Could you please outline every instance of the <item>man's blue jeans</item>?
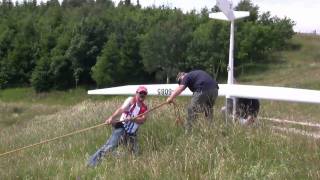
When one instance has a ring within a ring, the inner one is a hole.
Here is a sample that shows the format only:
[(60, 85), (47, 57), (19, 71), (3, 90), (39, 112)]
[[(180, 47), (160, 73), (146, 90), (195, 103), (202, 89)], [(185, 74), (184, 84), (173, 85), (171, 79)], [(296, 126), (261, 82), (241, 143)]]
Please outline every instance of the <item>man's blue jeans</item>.
[(125, 131), (124, 128), (114, 128), (111, 137), (107, 140), (106, 144), (104, 144), (101, 148), (96, 151), (96, 153), (91, 156), (88, 162), (88, 166), (94, 167), (95, 166), (96, 166), (107, 153), (112, 151), (117, 148), (121, 141), (122, 141), (127, 144), (128, 142), (132, 146), (131, 150), (133, 153), (137, 153), (138, 152), (137, 137), (135, 136), (127, 136)]

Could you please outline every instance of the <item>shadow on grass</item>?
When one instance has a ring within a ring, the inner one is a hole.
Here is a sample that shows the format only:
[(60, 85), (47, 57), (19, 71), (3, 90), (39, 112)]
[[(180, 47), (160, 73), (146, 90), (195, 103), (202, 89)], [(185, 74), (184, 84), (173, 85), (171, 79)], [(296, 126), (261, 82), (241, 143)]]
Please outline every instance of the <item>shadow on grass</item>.
[[(236, 65), (236, 67), (235, 71), (236, 77), (239, 77), (243, 80), (244, 79), (240, 76), (253, 76), (261, 74), (274, 68), (278, 68), (288, 63), (288, 59), (285, 59), (285, 57), (283, 53), (279, 52), (272, 52), (274, 53), (266, 54), (265, 59), (258, 59), (252, 62), (239, 63), (239, 65)], [(283, 50), (291, 52), (298, 51), (300, 51), (302, 47), (302, 44), (298, 42), (294, 41), (290, 41), (284, 48), (283, 46)]]
[(288, 44), (286, 48), (286, 50), (291, 51), (297, 51), (301, 50), (302, 46), (302, 44), (293, 42), (292, 42)]
[(243, 77), (241, 76), (252, 76), (259, 75), (272, 69), (273, 68), (277, 67), (277, 68), (282, 66), (282, 65), (286, 64), (286, 60), (284, 58), (281, 54), (277, 53), (272, 55), (267, 59), (266, 60), (262, 60), (255, 62), (251, 62), (242, 64), (235, 68), (235, 75), (236, 77), (240, 77), (243, 81)]

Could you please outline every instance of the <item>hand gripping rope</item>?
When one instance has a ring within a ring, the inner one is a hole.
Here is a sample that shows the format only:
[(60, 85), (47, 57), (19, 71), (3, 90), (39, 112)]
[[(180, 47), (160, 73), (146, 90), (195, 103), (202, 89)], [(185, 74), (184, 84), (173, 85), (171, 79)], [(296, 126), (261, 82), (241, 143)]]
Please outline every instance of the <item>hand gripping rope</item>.
[[(78, 130), (67, 134), (50, 139), (44, 140), (40, 142), (26, 146), (16, 149), (3, 153), (0, 154), (0, 158), (1, 157), (17, 152), (21, 151), (25, 149), (48, 143), (52, 141), (53, 141), (67, 137), (73, 135), (77, 134), (93, 129), (107, 125), (109, 125), (105, 123), (101, 123), (103, 124), (100, 124), (90, 127)], [(164, 102), (139, 115), (133, 118), (133, 120), (144, 115), (153, 111), (169, 103), (165, 102)], [(180, 115), (176, 121), (176, 124), (180, 123), (181, 125), (181, 122)], [(175, 111), (176, 111), (176, 104), (174, 104)], [(175, 112), (176, 116), (177, 116), (177, 112)]]

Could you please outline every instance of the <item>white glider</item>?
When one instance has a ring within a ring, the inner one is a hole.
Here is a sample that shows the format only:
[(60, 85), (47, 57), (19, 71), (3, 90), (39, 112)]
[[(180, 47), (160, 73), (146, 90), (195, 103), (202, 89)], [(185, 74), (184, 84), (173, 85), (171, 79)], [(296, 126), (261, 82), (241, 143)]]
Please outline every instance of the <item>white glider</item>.
[[(265, 99), (274, 100), (295, 102), (316, 103), (320, 104), (320, 91), (294, 88), (282, 87), (263, 86), (247, 85), (238, 85), (219, 84), (219, 96), (224, 96), (229, 95), (233, 97), (253, 98), (258, 99)], [(88, 91), (88, 95), (131, 95), (135, 94), (135, 92), (139, 85), (128, 85), (124, 86), (120, 86), (116, 87), (93, 90)], [(174, 90), (179, 85), (175, 84), (150, 84), (148, 85), (144, 85), (148, 90), (148, 95), (159, 96), (169, 96)], [(184, 90), (180, 96), (192, 96), (192, 92), (188, 89)]]

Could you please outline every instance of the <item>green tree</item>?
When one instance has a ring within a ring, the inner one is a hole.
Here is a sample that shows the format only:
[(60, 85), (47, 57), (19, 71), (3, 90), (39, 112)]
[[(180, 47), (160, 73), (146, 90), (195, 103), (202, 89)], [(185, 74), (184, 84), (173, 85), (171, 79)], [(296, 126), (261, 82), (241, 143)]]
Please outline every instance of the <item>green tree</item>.
[(62, 6), (65, 7), (80, 7), (82, 6), (90, 0), (63, 0), (62, 2)]
[(48, 0), (47, 3), (48, 6), (55, 7), (59, 7), (60, 5), (59, 0)]
[(96, 0), (96, 4), (99, 6), (103, 5), (107, 8), (115, 6), (114, 5), (114, 4), (112, 0)]
[(52, 78), (53, 86), (55, 89), (62, 90), (74, 87), (73, 74), (71, 62), (67, 57), (63, 56), (56, 56), (51, 59), (50, 68), (50, 72), (48, 73), (52, 74)]
[(258, 62), (261, 62), (266, 59), (266, 55), (268, 55), (272, 49), (272, 40), (270, 37), (271, 30), (270, 26), (266, 26), (257, 24), (254, 24), (251, 22), (243, 25), (242, 30), (241, 32), (237, 33), (237, 50), (236, 57), (238, 64), (237, 62), (238, 65), (242, 64)]
[(216, 77), (220, 74), (226, 74), (226, 65), (228, 61), (228, 30), (228, 26), (226, 23), (219, 21), (211, 21), (200, 25), (193, 33), (193, 37), (188, 46), (188, 51), (187, 62), (189, 69), (202, 69), (208, 72)]
[(10, 75), (8, 67), (5, 63), (6, 62), (0, 62), (0, 89), (6, 88), (8, 85), (9, 77)]
[(92, 76), (93, 78), (96, 82), (99, 87), (108, 86), (112, 85), (116, 82), (119, 70), (119, 65), (120, 53), (116, 35), (114, 34), (115, 33), (111, 34), (108, 41), (105, 45), (102, 51), (102, 54), (97, 58), (97, 62), (92, 68)]
[(32, 74), (31, 83), (34, 88), (36, 91), (37, 92), (49, 91), (53, 86), (53, 75), (50, 70), (50, 60), (47, 58), (42, 58), (41, 60), (37, 62), (37, 67), (36, 65), (35, 69)]
[(92, 81), (90, 74), (91, 68), (96, 62), (96, 58), (100, 52), (101, 49), (106, 38), (105, 35), (105, 25), (101, 22), (91, 18), (85, 18), (80, 24), (76, 26), (76, 30), (72, 39), (71, 40), (70, 45), (66, 53), (66, 54), (70, 59), (72, 63), (73, 74), (75, 81), (76, 87), (79, 82), (88, 83)]
[[(127, 83), (128, 81), (132, 83), (140, 83), (144, 82), (144, 80), (148, 79), (144, 70), (144, 67), (142, 62), (142, 58), (140, 54), (140, 34), (144, 33), (145, 29), (145, 26), (143, 21), (143, 17), (139, 11), (135, 11), (133, 7), (123, 6), (117, 15), (114, 19), (115, 31), (118, 40), (120, 51), (120, 55), (119, 64), (122, 68), (119, 69), (118, 75), (117, 82), (122, 83)], [(132, 9), (129, 12), (128, 9)]]
[(7, 61), (6, 65), (8, 66), (9, 72), (9, 78), (8, 83), (14, 85), (26, 85), (30, 84), (30, 80), (33, 68), (35, 67), (36, 60), (38, 49), (37, 38), (38, 40), (37, 34), (34, 23), (31, 16), (29, 16), (24, 19), (18, 22), (19, 28), (19, 32), (16, 34), (12, 43), (12, 49), (8, 51), (7, 59), (4, 61)]
[(235, 8), (235, 10), (240, 11), (248, 11), (250, 12), (250, 16), (247, 18), (245, 19), (253, 22), (257, 21), (258, 17), (258, 15), (259, 7), (252, 4), (251, 0), (241, 0)]
[[(187, 42), (189, 38), (188, 27), (184, 24), (184, 20), (183, 16), (181, 12), (176, 10), (172, 13), (167, 15), (167, 19), (159, 22), (151, 28), (149, 32), (143, 36), (142, 40), (141, 49), (141, 54), (143, 58), (143, 62), (145, 67), (148, 72), (152, 73), (156, 73), (157, 79), (164, 79), (165, 77), (167, 83), (169, 83), (171, 77), (174, 77), (179, 70), (179, 65), (184, 64), (185, 58), (185, 52), (187, 48)], [(166, 13), (166, 11), (163, 12)]]
[(274, 22), (271, 26), (272, 32), (271, 36), (273, 40), (273, 47), (277, 50), (285, 50), (288, 44), (288, 40), (292, 38), (292, 36), (296, 33), (293, 31), (293, 27), (295, 24), (292, 20), (286, 17), (282, 19), (276, 17), (274, 18)]
[[(205, 8), (199, 13), (195, 11), (184, 13), (178, 9), (170, 9), (166, 6), (142, 8), (138, 5), (134, 6), (131, 1), (122, 0), (116, 8), (111, 0), (64, 0), (61, 6), (58, 0), (51, 0), (36, 6), (37, 1), (27, 1), (14, 5), (11, 0), (3, 0), (0, 7), (0, 87), (19, 86), (31, 85), (38, 91), (70, 88), (79, 85), (91, 85), (96, 81), (99, 86), (143, 82), (147, 80), (167, 82), (180, 70), (203, 69), (222, 78), (220, 74), (226, 74), (226, 65), (228, 60), (229, 34), (229, 24), (224, 22), (210, 20), (208, 16), (209, 11)], [(235, 55), (236, 68), (245, 68), (246, 64), (264, 63), (270, 56), (271, 52), (287, 48), (288, 40), (294, 35), (293, 28), (294, 22), (287, 18), (271, 17), (269, 12), (258, 15), (258, 8), (249, 0), (243, 0), (237, 5), (236, 10), (247, 10), (251, 12), (251, 17), (236, 22)], [(212, 11), (218, 11), (215, 6)]]

